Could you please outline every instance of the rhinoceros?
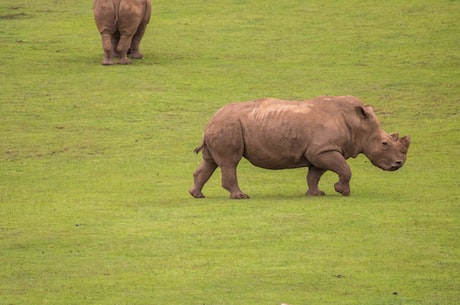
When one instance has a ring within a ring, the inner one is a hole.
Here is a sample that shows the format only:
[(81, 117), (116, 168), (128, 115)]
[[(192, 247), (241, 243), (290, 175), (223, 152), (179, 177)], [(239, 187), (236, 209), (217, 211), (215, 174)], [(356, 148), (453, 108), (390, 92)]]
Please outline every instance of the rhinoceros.
[(308, 187), (306, 195), (317, 196), (326, 194), (317, 187), (321, 177), (327, 170), (335, 172), (340, 180), (334, 186), (336, 191), (345, 196), (350, 195), (351, 170), (346, 161), (349, 157), (356, 158), (361, 152), (376, 166), (386, 171), (393, 171), (402, 167), (405, 161), (411, 139), (409, 135), (399, 138), (398, 133), (386, 133), (381, 127), (372, 106), (363, 104), (358, 98), (351, 96), (322, 96), (310, 100), (296, 101), (281, 100), (272, 98), (264, 98), (248, 102), (228, 104), (216, 112), (206, 126), (201, 146), (196, 148), (195, 153), (202, 152), (202, 161), (194, 173), (194, 184), (188, 191), (195, 198), (205, 198), (202, 189), (217, 167), (220, 167), (222, 175), (222, 187), (230, 192), (230, 197), (234, 199), (245, 199), (250, 197), (241, 191), (238, 184), (236, 171), (239, 161), (244, 157), (255, 166), (267, 169), (282, 169), (308, 167), (307, 182)]
[(139, 49), (140, 43), (151, 17), (151, 0), (93, 0), (94, 17), (96, 24), (101, 36), (104, 53), (104, 57), (102, 61), (102, 65), (112, 65), (114, 56), (119, 57), (118, 64), (129, 64), (130, 62), (127, 56), (129, 50), (131, 58), (142, 59), (143, 56)]

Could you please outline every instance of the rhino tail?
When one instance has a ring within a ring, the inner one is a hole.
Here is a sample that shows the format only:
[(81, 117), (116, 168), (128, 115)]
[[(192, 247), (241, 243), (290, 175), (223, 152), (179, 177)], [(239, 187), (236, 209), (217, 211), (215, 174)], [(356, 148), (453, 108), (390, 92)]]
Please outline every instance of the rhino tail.
[(206, 143), (204, 139), (203, 140), (202, 144), (194, 149), (194, 151), (197, 155), (206, 145)]

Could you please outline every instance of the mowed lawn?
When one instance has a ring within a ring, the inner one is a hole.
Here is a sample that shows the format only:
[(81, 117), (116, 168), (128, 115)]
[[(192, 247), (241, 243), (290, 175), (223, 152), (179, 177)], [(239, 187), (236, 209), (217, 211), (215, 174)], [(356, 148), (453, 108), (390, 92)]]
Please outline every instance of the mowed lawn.
[[(140, 48), (146, 57), (128, 66), (100, 66), (103, 51), (93, 18), (91, 1), (24, 1), (2, 0), (0, 7), (0, 304), (6, 304), (274, 304), (416, 304), (443, 305), (460, 303), (459, 105), (460, 77), (459, 1), (301, 1), (293, 0), (153, 1), (152, 19)], [(240, 201), (230, 200), (228, 192), (220, 187), (220, 171), (216, 172), (204, 189), (206, 199), (194, 199), (187, 193), (201, 157), (192, 152), (200, 143), (204, 127), (211, 115), (226, 103), (265, 97), (304, 99), (322, 95), (353, 95), (374, 106), (385, 131), (412, 135), (407, 164), (398, 172), (384, 172), (372, 166), (364, 156), (349, 161), (353, 174), (350, 197), (342, 197), (333, 190), (337, 175), (328, 172), (319, 185), (328, 195), (320, 198), (304, 197), (306, 169), (271, 171), (256, 168), (243, 160), (238, 168), (240, 186), (252, 199)]]

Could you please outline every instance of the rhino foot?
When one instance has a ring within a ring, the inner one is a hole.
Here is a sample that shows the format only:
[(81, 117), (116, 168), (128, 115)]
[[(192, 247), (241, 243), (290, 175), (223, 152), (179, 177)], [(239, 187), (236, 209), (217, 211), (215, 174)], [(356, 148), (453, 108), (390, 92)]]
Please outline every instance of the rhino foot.
[(189, 191), (190, 195), (191, 195), (195, 198), (205, 198), (205, 196), (201, 191), (197, 192), (192, 190), (191, 188)]
[(235, 192), (237, 193), (232, 193), (230, 196), (231, 199), (249, 199), (249, 196), (248, 195), (243, 193), (244, 192)]
[(136, 59), (142, 59), (144, 58), (143, 54), (137, 51), (138, 52), (135, 52), (131, 54), (130, 55), (131, 58)]
[(309, 190), (304, 194), (307, 196), (324, 196), (325, 194), (326, 193), (320, 190), (319, 190), (311, 191), (313, 190)]
[(109, 65), (113, 65), (113, 60), (109, 58), (104, 58), (101, 63), (101, 64), (105, 66)]
[(130, 60), (125, 56), (126, 57), (121, 57), (118, 62), (118, 64), (123, 65), (127, 65), (131, 64)]
[(350, 189), (349, 185), (345, 185), (339, 182), (337, 182), (334, 186), (335, 190), (339, 193), (340, 193), (344, 196), (349, 196), (350, 194)]

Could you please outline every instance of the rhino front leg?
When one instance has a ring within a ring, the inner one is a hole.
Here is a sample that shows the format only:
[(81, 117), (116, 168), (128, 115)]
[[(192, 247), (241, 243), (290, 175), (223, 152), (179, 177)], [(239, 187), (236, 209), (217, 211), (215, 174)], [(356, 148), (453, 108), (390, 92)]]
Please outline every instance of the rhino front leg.
[(330, 170), (338, 174), (339, 180), (334, 186), (336, 191), (340, 193), (345, 196), (348, 196), (350, 193), (350, 189), (349, 182), (351, 179), (351, 170), (345, 159), (339, 152), (335, 151), (329, 151), (320, 154), (312, 158), (311, 162), (317, 167), (326, 170)]
[(318, 184), (322, 175), (327, 171), (324, 169), (318, 168), (314, 166), (310, 166), (308, 171), (307, 178), (308, 189), (306, 193), (307, 196), (322, 196), (326, 194), (318, 188)]
[(232, 166), (229, 166), (221, 167), (222, 175), (222, 187), (229, 191), (230, 193), (230, 197), (233, 199), (247, 199), (250, 197), (249, 196), (241, 191), (238, 185), (236, 171), (236, 165)]
[(140, 51), (140, 43), (146, 29), (146, 24), (141, 24), (138, 30), (134, 36), (132, 40), (130, 48), (130, 53), (131, 51), (130, 57), (134, 59), (144, 59), (143, 55)]

